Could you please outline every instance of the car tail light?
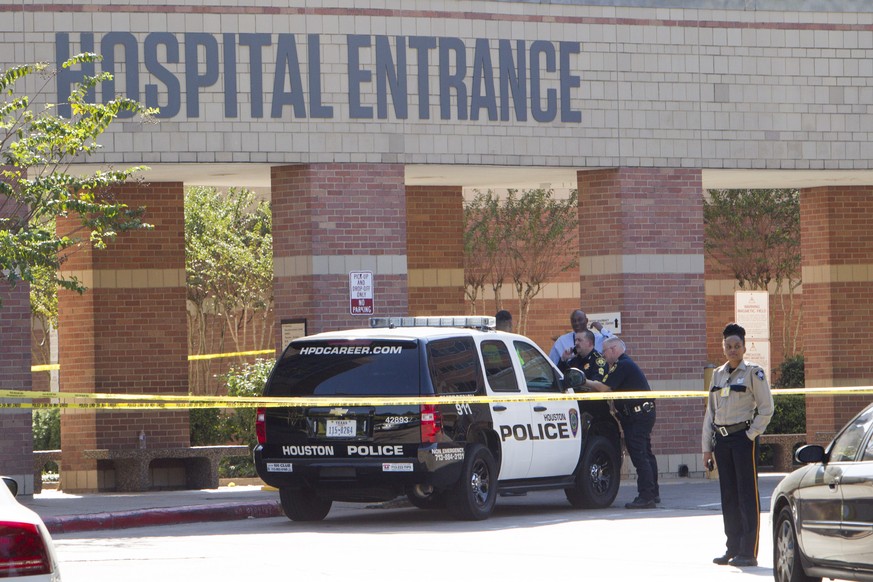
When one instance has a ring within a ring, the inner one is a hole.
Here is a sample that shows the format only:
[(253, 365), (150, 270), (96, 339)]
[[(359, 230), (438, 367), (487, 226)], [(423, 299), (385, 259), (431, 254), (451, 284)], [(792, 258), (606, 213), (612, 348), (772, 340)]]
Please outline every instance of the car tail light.
[(257, 408), (256, 413), (256, 420), (255, 425), (257, 440), (258, 444), (265, 444), (266, 440), (266, 426), (265, 422), (266, 408)]
[(420, 406), (421, 423), (420, 421), (421, 431), (421, 438), (422, 442), (436, 442), (436, 437), (442, 430), (442, 421), (440, 412), (435, 405), (429, 404), (425, 404)]
[(35, 524), (18, 522), (0, 521), (0, 578), (48, 574), (52, 572), (52, 567), (47, 548), (38, 528)]

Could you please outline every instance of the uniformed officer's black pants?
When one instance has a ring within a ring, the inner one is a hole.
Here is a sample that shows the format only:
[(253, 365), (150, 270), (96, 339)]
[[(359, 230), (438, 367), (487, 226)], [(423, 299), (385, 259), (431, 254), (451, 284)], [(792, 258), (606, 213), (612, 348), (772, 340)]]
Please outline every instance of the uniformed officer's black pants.
[(619, 416), (625, 440), (625, 444), (628, 454), (637, 473), (638, 496), (645, 501), (650, 501), (659, 496), (658, 475), (657, 462), (651, 447), (651, 435), (656, 419), (656, 410), (646, 412), (623, 414)]
[(718, 469), (724, 527), (726, 538), (727, 554), (757, 557), (760, 519), (760, 503), (757, 479), (756, 460), (756, 442), (749, 439), (745, 431), (741, 430), (725, 437), (717, 434), (714, 452)]

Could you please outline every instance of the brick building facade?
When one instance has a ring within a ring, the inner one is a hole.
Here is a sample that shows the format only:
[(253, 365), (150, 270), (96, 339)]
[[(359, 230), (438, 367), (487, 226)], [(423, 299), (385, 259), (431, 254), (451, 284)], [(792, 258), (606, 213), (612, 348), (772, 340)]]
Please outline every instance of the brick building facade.
[[(50, 5), (25, 3), (0, 5), (0, 68), (41, 60), (57, 63), (80, 51), (93, 50), (105, 58), (94, 70), (115, 72), (114, 90), (161, 109), (154, 126), (120, 119), (100, 141), (105, 147), (92, 161), (103, 164), (148, 164), (147, 184), (122, 189), (122, 197), (147, 206), (156, 230), (123, 237), (108, 253), (83, 253), (64, 268), (88, 274), (86, 296), (61, 295), (61, 390), (185, 393), (187, 377), (181, 199), (184, 185), (247, 186), (269, 190), (273, 206), (276, 319), (305, 318), (309, 333), (361, 324), (349, 311), (348, 273), (359, 270), (373, 272), (377, 315), (465, 310), (461, 230), (463, 188), (569, 186), (580, 192), (579, 270), (554, 280), (532, 308), (528, 334), (546, 350), (579, 304), (590, 312), (620, 311), (631, 354), (647, 371), (656, 390), (699, 389), (705, 364), (721, 362), (718, 331), (733, 316), (731, 278), (703, 256), (702, 191), (712, 187), (802, 187), (804, 345), (810, 386), (868, 384), (864, 336), (873, 316), (865, 306), (873, 278), (868, 225), (873, 177), (873, 9), (855, 3), (799, 1), (786, 13), (781, 0), (726, 1), (711, 9), (691, 0), (628, 0), (623, 7), (580, 2), (433, 1), (425, 9), (378, 2), (289, 5), (276, 1), (234, 5), (185, 0), (159, 5), (94, 0)], [(185, 445), (188, 435), (185, 413), (100, 413), (64, 414), (64, 466), (71, 490), (110, 486), (111, 476), (79, 452), (93, 446), (129, 446), (146, 422), (160, 442)], [(683, 464), (700, 471), (698, 432), (703, 402), (670, 398), (663, 406), (654, 440), (666, 471)], [(18, 327), (28, 316), (21, 286), (4, 292), (0, 364), (11, 386), (29, 389), (29, 348)], [(29, 438), (25, 415), (5, 410), (0, 418), (2, 471), (27, 479)], [(809, 399), (810, 439), (825, 438), (867, 397)], [(87, 68), (59, 74), (46, 98), (62, 98)], [(106, 84), (95, 98), (109, 98)]]

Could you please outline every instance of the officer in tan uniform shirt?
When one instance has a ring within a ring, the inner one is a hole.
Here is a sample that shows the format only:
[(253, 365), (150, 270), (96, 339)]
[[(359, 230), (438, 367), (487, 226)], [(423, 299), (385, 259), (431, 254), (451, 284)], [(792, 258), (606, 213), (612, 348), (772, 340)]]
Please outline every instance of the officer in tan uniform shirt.
[(702, 432), (703, 462), (711, 469), (713, 456), (718, 467), (724, 528), (727, 539), (725, 554), (712, 560), (715, 564), (741, 567), (757, 565), (758, 540), (760, 523), (760, 499), (757, 484), (756, 458), (757, 454), (757, 437), (765, 431), (774, 411), (772, 395), (763, 368), (745, 360), (745, 329), (735, 323), (730, 323), (723, 330), (723, 348), (728, 361), (713, 373)]

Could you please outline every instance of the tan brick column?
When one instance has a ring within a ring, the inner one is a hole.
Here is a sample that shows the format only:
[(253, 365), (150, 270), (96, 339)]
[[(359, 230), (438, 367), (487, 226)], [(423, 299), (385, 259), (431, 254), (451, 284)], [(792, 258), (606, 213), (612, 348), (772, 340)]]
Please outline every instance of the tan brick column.
[(291, 318), (306, 318), (308, 333), (368, 325), (368, 317), (350, 314), (349, 291), (349, 272), (370, 270), (373, 274), (375, 315), (408, 315), (406, 197), (403, 166), (395, 164), (372, 164), (338, 163), (273, 167), (271, 173), (274, 255), (274, 297), (277, 322)]
[(469, 311), (464, 300), (463, 197), (462, 187), (424, 186), (406, 188), (408, 265), (409, 271), (409, 315), (455, 314), (465, 314)]
[[(873, 231), (870, 227), (873, 222), (873, 187), (834, 187), (801, 190), (801, 233), (803, 292), (803, 325), (806, 387), (815, 387), (873, 385), (873, 353), (869, 348), (873, 339)], [(825, 444), (839, 428), (870, 401), (870, 395), (807, 398), (807, 433), (810, 442)]]
[[(154, 225), (154, 230), (124, 233), (106, 250), (99, 251), (85, 248), (71, 254), (61, 271), (80, 278), (89, 289), (82, 295), (62, 291), (59, 297), (59, 359), (61, 367), (60, 385), (62, 391), (141, 394), (187, 394), (187, 333), (184, 244), (183, 187), (181, 183), (124, 186), (117, 191), (117, 197), (132, 207), (147, 206), (146, 221)], [(121, 449), (137, 447), (140, 432), (145, 431), (147, 447), (189, 446), (188, 411), (101, 410), (97, 411), (65, 410), (62, 416), (62, 488), (67, 491), (90, 491), (114, 488), (114, 475), (105, 467), (83, 457), (83, 451), (96, 448)], [(72, 224), (62, 220), (57, 227), (62, 234)]]
[[(624, 339), (628, 346), (628, 353), (645, 371), (653, 390), (702, 390), (704, 364), (706, 360), (706, 314), (704, 290), (703, 223), (701, 171), (694, 169), (640, 169), (621, 168), (578, 172), (580, 203), (580, 261), (581, 303), (590, 312), (621, 312)], [(704, 407), (703, 400), (677, 399), (658, 402), (658, 420), (653, 436), (653, 446), (661, 462), (659, 468), (662, 473), (678, 471), (678, 464), (687, 464), (692, 471), (699, 471), (700, 430)]]

